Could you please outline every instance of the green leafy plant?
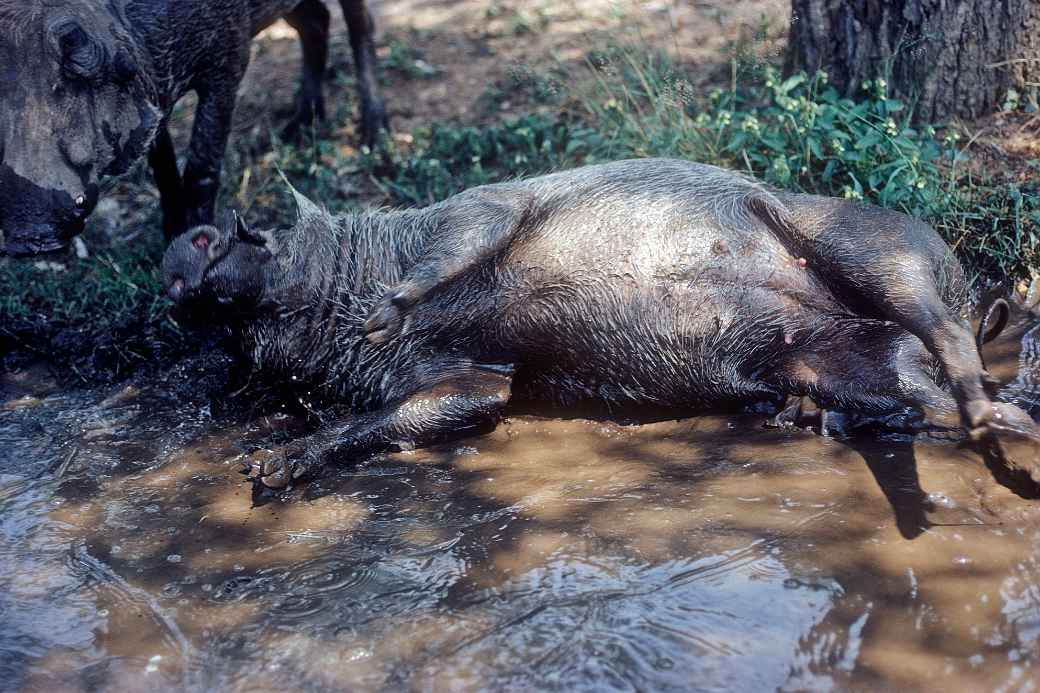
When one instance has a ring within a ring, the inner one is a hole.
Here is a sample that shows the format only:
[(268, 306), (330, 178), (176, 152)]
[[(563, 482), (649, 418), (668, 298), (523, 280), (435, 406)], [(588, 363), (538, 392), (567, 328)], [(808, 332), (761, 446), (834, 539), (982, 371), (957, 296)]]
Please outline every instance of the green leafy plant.
[(394, 173), (378, 181), (397, 201), (419, 205), (434, 202), (466, 188), (500, 180), (548, 171), (572, 163), (584, 151), (594, 149), (599, 143), (598, 137), (590, 129), (573, 126), (565, 120), (551, 116), (531, 114), (489, 127), (459, 127), (437, 124), (416, 133), (417, 146), (397, 161)]

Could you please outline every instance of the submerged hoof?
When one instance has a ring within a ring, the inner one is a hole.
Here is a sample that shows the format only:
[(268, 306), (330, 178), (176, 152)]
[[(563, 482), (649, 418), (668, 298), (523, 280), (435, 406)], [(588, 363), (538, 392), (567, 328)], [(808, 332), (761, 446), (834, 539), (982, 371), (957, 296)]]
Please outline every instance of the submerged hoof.
[(988, 434), (1001, 435), (1010, 435), (1021, 438), (1029, 439), (1040, 444), (1040, 428), (1025, 411), (1014, 405), (1001, 402), (990, 403), (989, 415), (971, 430), (972, 437), (977, 439)]
[(1040, 428), (1027, 413), (1018, 407), (1007, 403), (998, 402), (992, 404), (992, 414), (988, 421), (981, 427), (972, 431), (973, 438), (989, 438), (999, 449), (1002, 460), (1009, 469), (1027, 474), (1035, 484), (1040, 485)]
[(806, 418), (804, 410), (805, 406), (803, 402), (805, 398), (798, 396), (789, 396), (786, 401), (783, 409), (765, 423), (767, 427), (784, 428), (803, 427), (807, 425)]

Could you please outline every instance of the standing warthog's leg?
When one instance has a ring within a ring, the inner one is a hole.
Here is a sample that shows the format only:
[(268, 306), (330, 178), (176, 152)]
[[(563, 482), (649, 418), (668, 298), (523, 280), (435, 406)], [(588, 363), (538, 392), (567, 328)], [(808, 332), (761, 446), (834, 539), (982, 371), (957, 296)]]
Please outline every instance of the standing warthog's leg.
[(341, 5), (348, 28), (353, 52), (361, 111), (361, 135), (363, 143), (373, 148), (377, 145), (380, 133), (389, 129), (389, 122), (385, 107), (378, 90), (378, 83), (375, 72), (376, 66), (374, 43), (374, 28), (372, 20), (363, 0), (341, 0)]
[(170, 241), (175, 236), (185, 230), (185, 202), (183, 185), (176, 161), (176, 152), (165, 121), (157, 131), (155, 140), (149, 151), (149, 161), (160, 195), (160, 201), (163, 217), (163, 229), (166, 240)]
[[(229, 75), (214, 88), (207, 87), (199, 90), (199, 101), (195, 113), (189, 152), (183, 175), (183, 185), (186, 207), (184, 231), (194, 226), (213, 223), (216, 199), (219, 189), (222, 164), (226, 147), (231, 131), (237, 88), (242, 72)], [(246, 70), (243, 62), (240, 71)]]
[(316, 122), (325, 119), (325, 110), (323, 87), (328, 55), (330, 12), (321, 0), (304, 0), (284, 18), (296, 30), (300, 38), (303, 54), (303, 70), (296, 114), (283, 131), (282, 136), (286, 139), (294, 139)]
[(432, 385), (426, 386), (380, 410), (352, 417), (326, 426), (311, 436), (293, 443), (285, 456), (253, 460), (250, 464), (253, 482), (268, 488), (284, 488), (297, 479), (311, 474), (336, 457), (353, 457), (393, 449), (400, 446), (420, 446), (495, 422), (509, 399), (512, 377), (512, 367), (491, 365), (472, 365), (461, 372), (457, 370), (448, 377)]

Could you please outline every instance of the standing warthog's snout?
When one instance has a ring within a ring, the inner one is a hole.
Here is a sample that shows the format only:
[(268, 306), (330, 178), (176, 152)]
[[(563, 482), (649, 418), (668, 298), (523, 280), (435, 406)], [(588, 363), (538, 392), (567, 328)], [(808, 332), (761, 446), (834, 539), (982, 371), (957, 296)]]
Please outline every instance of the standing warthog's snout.
[(90, 184), (73, 193), (62, 190), (44, 188), (18, 175), (8, 166), (0, 163), (0, 254), (17, 256), (28, 255), (57, 250), (66, 246), (72, 238), (83, 231), (86, 219), (97, 205), (99, 193), (97, 184)]

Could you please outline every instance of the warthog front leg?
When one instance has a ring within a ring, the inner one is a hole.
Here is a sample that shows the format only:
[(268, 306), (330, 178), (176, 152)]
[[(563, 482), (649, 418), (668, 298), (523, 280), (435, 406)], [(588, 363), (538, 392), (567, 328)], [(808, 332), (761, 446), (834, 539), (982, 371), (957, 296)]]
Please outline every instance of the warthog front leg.
[(378, 146), (380, 134), (390, 129), (385, 106), (378, 90), (378, 81), (376, 77), (376, 61), (374, 45), (374, 29), (373, 22), (363, 0), (341, 0), (341, 5), (348, 28), (356, 70), (356, 77), (361, 109), (360, 126), (362, 141), (371, 148)]
[(285, 488), (294, 481), (316, 473), (323, 465), (338, 458), (348, 458), (406, 447), (417, 447), (496, 422), (510, 395), (512, 368), (508, 366), (488, 365), (471, 365), (463, 371), (454, 371), (451, 376), (417, 391), (380, 410), (348, 418), (328, 425), (309, 437), (292, 443), (284, 454), (250, 461), (251, 478), (256, 486), (277, 489)]
[(363, 327), (370, 342), (379, 343), (391, 340), (404, 332), (409, 311), (434, 292), (503, 252), (537, 221), (531, 215), (532, 199), (513, 190), (506, 191), (496, 186), (486, 186), (456, 196), (450, 212), (445, 212), (437, 225), (437, 231), (422, 256), (410, 270), (404, 280), (385, 294), (370, 312)]
[[(222, 163), (232, 123), (237, 85), (242, 73), (231, 74), (217, 89), (200, 89), (187, 160), (183, 174), (183, 187), (186, 207), (183, 226), (174, 236), (194, 226), (213, 223), (216, 199), (219, 188)], [(243, 73), (246, 65), (242, 65)]]
[(149, 162), (159, 191), (163, 220), (163, 229), (166, 240), (170, 241), (178, 234), (184, 231), (186, 222), (185, 215), (186, 204), (183, 185), (176, 159), (176, 152), (166, 123), (162, 122), (156, 134), (156, 138), (149, 151)]
[(328, 8), (319, 0), (305, 0), (286, 15), (285, 20), (299, 33), (303, 55), (303, 70), (296, 114), (283, 130), (282, 135), (285, 140), (295, 140), (316, 123), (325, 118), (325, 106), (323, 92), (323, 86), (328, 58), (330, 14)]

